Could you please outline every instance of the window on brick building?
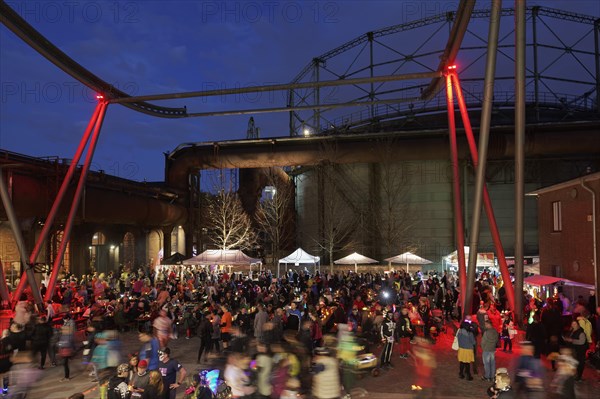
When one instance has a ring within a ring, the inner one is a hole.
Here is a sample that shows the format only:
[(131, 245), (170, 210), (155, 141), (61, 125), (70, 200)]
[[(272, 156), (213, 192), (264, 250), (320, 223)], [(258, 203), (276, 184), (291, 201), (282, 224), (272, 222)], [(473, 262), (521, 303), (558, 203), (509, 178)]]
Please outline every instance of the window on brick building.
[(558, 232), (562, 231), (562, 222), (561, 207), (561, 203), (560, 201), (556, 201), (552, 203), (553, 223), (553, 230), (554, 232)]

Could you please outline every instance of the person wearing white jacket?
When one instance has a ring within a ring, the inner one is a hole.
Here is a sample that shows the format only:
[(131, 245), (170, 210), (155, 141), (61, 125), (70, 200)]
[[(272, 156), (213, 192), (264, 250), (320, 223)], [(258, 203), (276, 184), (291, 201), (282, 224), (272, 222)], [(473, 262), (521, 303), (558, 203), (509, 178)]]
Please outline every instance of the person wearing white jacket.
[(224, 378), (226, 383), (231, 389), (232, 398), (234, 399), (243, 398), (252, 395), (256, 390), (255, 386), (250, 385), (250, 380), (245, 371), (248, 367), (250, 358), (243, 354), (234, 352), (229, 355), (227, 364), (224, 371)]
[(312, 388), (312, 396), (317, 399), (333, 399), (341, 397), (341, 383), (339, 373), (339, 366), (338, 361), (335, 357), (331, 356), (331, 352), (326, 348), (319, 347), (315, 349), (316, 356), (314, 358), (312, 368), (314, 374)]

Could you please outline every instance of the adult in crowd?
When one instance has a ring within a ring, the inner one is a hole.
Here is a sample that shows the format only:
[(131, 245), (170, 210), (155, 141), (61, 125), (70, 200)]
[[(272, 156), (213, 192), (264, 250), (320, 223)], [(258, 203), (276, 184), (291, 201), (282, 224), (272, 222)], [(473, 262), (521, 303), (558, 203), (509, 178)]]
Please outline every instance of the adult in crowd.
[(470, 364), (474, 362), (474, 348), (476, 344), (476, 340), (471, 331), (471, 321), (465, 320), (462, 323), (457, 333), (458, 343), (459, 347), (457, 355), (459, 363), (459, 378), (464, 379), (465, 377), (468, 381), (473, 380), (470, 368)]
[(183, 383), (187, 374), (186, 369), (175, 359), (170, 358), (170, 348), (166, 347), (159, 351), (159, 363), (158, 368), (163, 378), (164, 394), (164, 399), (175, 399), (177, 390)]
[(312, 368), (314, 374), (312, 386), (312, 397), (318, 399), (333, 399), (341, 397), (341, 393), (340, 391), (341, 385), (338, 362), (329, 349), (324, 347), (319, 347), (315, 349), (315, 355)]
[(254, 318), (254, 335), (259, 341), (263, 341), (263, 332), (265, 323), (268, 321), (268, 315), (265, 309), (264, 304), (260, 303), (256, 306), (258, 311)]
[(223, 349), (227, 349), (231, 340), (232, 320), (233, 322), (231, 311), (230, 313), (228, 305), (221, 305), (222, 315), (220, 323), (221, 333), (221, 338), (223, 345)]
[(530, 342), (526, 341), (521, 344), (521, 354), (517, 362), (517, 368), (515, 380), (516, 391), (517, 397), (526, 398), (540, 399), (544, 398), (544, 387), (543, 383), (544, 373), (544, 369), (540, 359), (534, 356), (535, 352), (534, 345)]
[(158, 370), (159, 360), (159, 356), (160, 344), (158, 338), (154, 336), (147, 332), (139, 332), (138, 338), (142, 345), (139, 351), (139, 355), (138, 356), (140, 361), (145, 360), (148, 362), (148, 371)]
[(571, 327), (569, 336), (564, 338), (566, 342), (570, 343), (570, 346), (573, 352), (574, 357), (578, 361), (577, 370), (576, 381), (582, 381), (583, 372), (585, 367), (586, 353), (588, 347), (586, 335), (583, 329), (576, 319), (571, 322)]
[(49, 343), (53, 333), (51, 325), (47, 321), (45, 315), (42, 315), (37, 318), (33, 331), (31, 340), (32, 344), (32, 350), (34, 359), (39, 352), (41, 358), (39, 368), (44, 370)]
[(496, 374), (496, 363), (495, 354), (497, 346), (499, 342), (499, 334), (492, 324), (492, 320), (486, 320), (484, 324), (484, 330), (481, 341), (482, 354), (484, 369), (484, 374), (481, 379), (489, 382), (493, 382)]
[(379, 363), (381, 368), (393, 368), (391, 361), (392, 352), (394, 341), (394, 334), (396, 325), (392, 318), (392, 312), (387, 312), (384, 317), (384, 321), (381, 326), (381, 338), (384, 345), (380, 357)]
[(256, 388), (250, 384), (250, 380), (246, 372), (248, 368), (250, 360), (248, 356), (245, 354), (234, 352), (228, 355), (227, 364), (224, 371), (224, 380), (231, 389), (232, 398), (237, 399), (249, 396), (255, 392)]
[(166, 348), (168, 343), (172, 332), (172, 321), (167, 315), (167, 310), (162, 308), (159, 312), (158, 317), (154, 319), (154, 322), (152, 323), (154, 334), (158, 339), (161, 348)]
[(408, 314), (408, 308), (404, 306), (401, 308), (401, 312), (398, 319), (396, 327), (396, 332), (399, 340), (400, 346), (400, 358), (405, 359), (409, 358), (410, 348), (410, 342), (413, 338), (413, 332)]
[(63, 325), (61, 328), (61, 334), (59, 342), (58, 341), (59, 354), (63, 361), (64, 376), (60, 380), (61, 382), (70, 381), (70, 372), (69, 361), (75, 354), (75, 339), (76, 325), (68, 313), (64, 316)]
[[(466, 315), (465, 318), (466, 323), (461, 324), (461, 328), (463, 325), (467, 330), (473, 337), (473, 349), (472, 372), (474, 375), (478, 375), (477, 358), (477, 338), (479, 335), (481, 329), (479, 325), (475, 322), (473, 322), (471, 315)], [(483, 327), (483, 325), (480, 326)]]
[(148, 384), (144, 390), (142, 394), (142, 399), (160, 399), (164, 397), (165, 387), (164, 389), (163, 378), (160, 371), (154, 370), (149, 372), (149, 380)]
[(132, 398), (141, 398), (144, 392), (149, 384), (149, 380), (148, 361), (144, 359), (145, 360), (139, 360), (136, 371), (131, 378), (129, 382), (130, 389)]
[(128, 364), (124, 363), (118, 366), (116, 371), (116, 375), (112, 376), (109, 380), (107, 390), (107, 399), (129, 399), (130, 393), (128, 386), (128, 378), (130, 369)]
[(212, 342), (211, 344), (213, 330), (210, 318), (211, 313), (208, 311), (206, 311), (201, 319), (199, 323), (198, 329), (198, 333), (200, 338), (200, 344), (198, 352), (197, 363), (199, 364), (203, 359), (206, 363), (208, 357), (208, 353), (212, 346)]
[(212, 316), (212, 329), (211, 342), (212, 346), (211, 350), (218, 354), (221, 350), (220, 344), (221, 338), (221, 318), (219, 312), (217, 308), (214, 308)]
[(527, 326), (526, 333), (526, 340), (530, 342), (534, 348), (534, 355), (538, 360), (545, 351), (547, 338), (546, 330), (544, 326), (540, 321), (540, 313), (534, 313), (531, 323)]

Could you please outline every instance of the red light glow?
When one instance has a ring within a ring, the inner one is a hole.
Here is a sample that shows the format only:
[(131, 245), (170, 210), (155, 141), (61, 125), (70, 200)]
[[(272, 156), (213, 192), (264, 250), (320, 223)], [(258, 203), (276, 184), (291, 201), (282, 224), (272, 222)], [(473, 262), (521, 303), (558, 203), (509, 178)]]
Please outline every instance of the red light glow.
[(449, 70), (456, 70), (457, 66), (454, 64), (455, 65), (450, 65), (446, 68)]
[(99, 94), (95, 97), (100, 100), (100, 99), (104, 99), (104, 96), (100, 94)]

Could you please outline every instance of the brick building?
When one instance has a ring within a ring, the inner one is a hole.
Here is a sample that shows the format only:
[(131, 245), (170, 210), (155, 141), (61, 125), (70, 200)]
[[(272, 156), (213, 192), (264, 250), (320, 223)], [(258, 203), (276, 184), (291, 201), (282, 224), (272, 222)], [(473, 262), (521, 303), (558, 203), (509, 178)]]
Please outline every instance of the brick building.
[(588, 284), (596, 284), (598, 280), (598, 262), (600, 246), (600, 171), (537, 190), (526, 194), (537, 198), (540, 269), (540, 274), (560, 277)]

